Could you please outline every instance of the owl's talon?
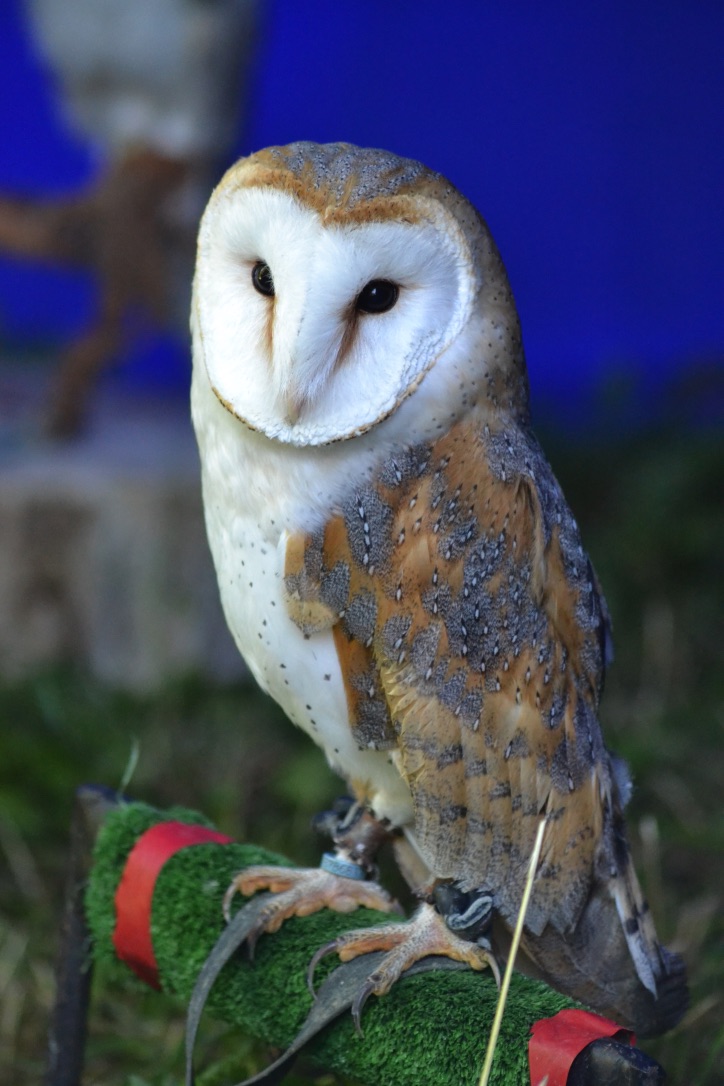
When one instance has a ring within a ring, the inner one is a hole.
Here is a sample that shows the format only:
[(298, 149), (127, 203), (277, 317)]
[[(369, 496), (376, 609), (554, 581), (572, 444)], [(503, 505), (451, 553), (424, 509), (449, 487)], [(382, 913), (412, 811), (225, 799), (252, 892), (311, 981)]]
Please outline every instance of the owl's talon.
[(361, 1016), (365, 1005), (370, 996), (374, 993), (377, 974), (372, 974), (368, 980), (359, 990), (352, 1005), (351, 1010), (355, 1031), (360, 1038), (365, 1037), (361, 1026)]
[(256, 929), (249, 933), (244, 945), (245, 945), (249, 962), (254, 962), (255, 951), (261, 931)]
[(231, 921), (231, 905), (234, 898), (239, 891), (237, 883), (240, 876), (238, 873), (232, 881), (225, 892), (222, 902), (222, 911), (224, 919), (227, 924)]
[(338, 945), (338, 939), (335, 938), (317, 949), (310, 961), (307, 970), (306, 978), (307, 986), (313, 998), (316, 998), (316, 992), (314, 986), (314, 974), (319, 963), (322, 959), (336, 950)]

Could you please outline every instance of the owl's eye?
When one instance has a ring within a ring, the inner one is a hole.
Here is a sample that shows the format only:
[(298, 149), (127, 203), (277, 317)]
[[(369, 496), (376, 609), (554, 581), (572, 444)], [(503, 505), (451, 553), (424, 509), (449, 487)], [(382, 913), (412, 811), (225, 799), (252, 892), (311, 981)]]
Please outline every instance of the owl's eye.
[(275, 293), (274, 283), (272, 274), (269, 265), (259, 260), (253, 267), (251, 275), (252, 283), (255, 289), (261, 294), (268, 297), (273, 297)]
[(397, 285), (389, 280), (380, 279), (369, 281), (359, 294), (356, 300), (356, 309), (364, 313), (377, 314), (387, 312), (396, 304), (399, 294), (399, 289)]

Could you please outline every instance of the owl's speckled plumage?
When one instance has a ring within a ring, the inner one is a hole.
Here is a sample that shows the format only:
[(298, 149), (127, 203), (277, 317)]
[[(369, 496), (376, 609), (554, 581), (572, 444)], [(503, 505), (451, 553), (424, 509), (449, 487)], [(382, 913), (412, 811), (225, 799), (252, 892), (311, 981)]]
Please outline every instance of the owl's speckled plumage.
[[(195, 355), (193, 406), (202, 459), (207, 524), (229, 626), (258, 680), (320, 745), (355, 793), (377, 815), (404, 829), (433, 877), (491, 897), (496, 914), (507, 928), (514, 923), (539, 817), (549, 822), (522, 945), (541, 976), (605, 1013), (617, 1014), (645, 1033), (670, 1026), (686, 1005), (683, 966), (659, 944), (630, 861), (623, 820), (625, 777), (604, 748), (597, 716), (611, 634), (605, 604), (565, 498), (528, 427), (527, 381), (517, 314), (498, 251), (477, 212), (445, 179), (414, 162), (345, 145), (296, 144), (261, 152), (233, 167), (213, 197), (200, 236), (194, 315)], [(401, 297), (388, 314), (360, 313), (355, 301), (368, 280), (396, 281)], [(245, 284), (247, 303), (234, 299), (235, 285), (258, 260), (269, 263), (276, 290), (263, 309)], [(246, 222), (264, 210), (260, 226)]]

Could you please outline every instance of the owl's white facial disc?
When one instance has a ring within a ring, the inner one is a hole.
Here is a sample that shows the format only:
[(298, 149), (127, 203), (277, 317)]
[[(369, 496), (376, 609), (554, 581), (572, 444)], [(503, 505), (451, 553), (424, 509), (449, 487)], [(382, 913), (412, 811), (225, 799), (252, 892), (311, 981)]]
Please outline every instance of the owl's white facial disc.
[[(211, 385), (226, 408), (251, 427), (274, 439), (294, 445), (319, 445), (360, 435), (389, 414), (418, 384), (428, 370), (459, 334), (470, 314), (476, 286), (468, 248), (454, 220), (430, 200), (429, 211), (412, 223), (394, 220), (326, 224), (320, 214), (287, 193), (273, 188), (243, 187), (230, 191), (220, 188), (210, 202), (200, 231), (195, 290), (200, 345)], [(369, 283), (382, 280), (399, 288), (395, 303), (386, 312), (368, 313), (359, 309), (360, 294)], [(269, 267), (273, 281), (273, 297), (260, 293), (252, 281), (253, 268), (261, 262)]]

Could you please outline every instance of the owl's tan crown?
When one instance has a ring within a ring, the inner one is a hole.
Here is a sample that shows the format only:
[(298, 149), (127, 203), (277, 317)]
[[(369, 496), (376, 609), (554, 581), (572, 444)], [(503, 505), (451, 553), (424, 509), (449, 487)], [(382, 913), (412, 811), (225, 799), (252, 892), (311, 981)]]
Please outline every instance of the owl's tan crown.
[[(434, 190), (453, 190), (445, 179), (414, 160), (406, 159), (382, 150), (361, 148), (345, 143), (321, 144), (300, 141), (289, 145), (263, 149), (240, 162), (237, 176), (239, 185), (267, 185), (290, 193), (322, 214), (325, 222), (348, 221), (368, 222), (399, 218), (401, 197), (412, 194), (419, 196), (422, 188)], [(410, 203), (408, 212), (411, 222), (419, 220), (419, 210)]]

